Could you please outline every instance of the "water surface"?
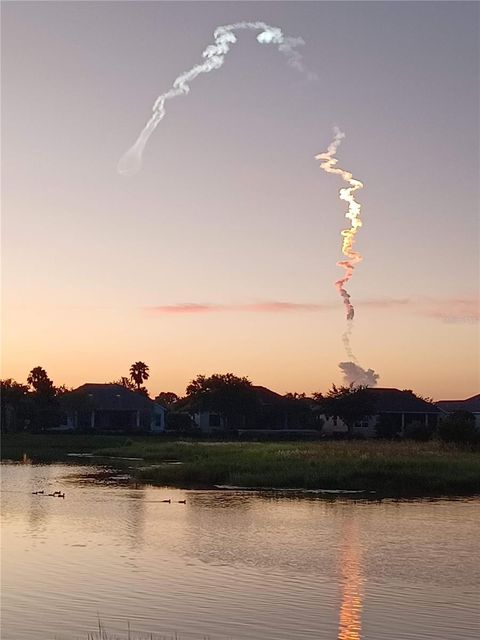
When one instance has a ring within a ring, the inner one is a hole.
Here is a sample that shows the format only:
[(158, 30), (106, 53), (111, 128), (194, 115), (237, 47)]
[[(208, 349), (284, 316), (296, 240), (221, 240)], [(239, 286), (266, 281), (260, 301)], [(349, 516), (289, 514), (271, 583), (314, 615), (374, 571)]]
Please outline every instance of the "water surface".
[[(380, 501), (227, 491), (186, 491), (137, 485), (112, 471), (93, 466), (19, 464), (2, 466), (2, 640), (87, 640), (87, 633), (96, 631), (98, 615), (108, 631), (125, 636), (128, 623), (133, 634), (178, 635), (183, 639), (282, 640), (406, 640), (410, 639), (461, 640), (480, 638), (478, 596), (480, 584), (478, 532), (480, 513), (480, 499), (396, 501)], [(65, 499), (31, 494), (42, 489), (46, 492), (65, 491)]]

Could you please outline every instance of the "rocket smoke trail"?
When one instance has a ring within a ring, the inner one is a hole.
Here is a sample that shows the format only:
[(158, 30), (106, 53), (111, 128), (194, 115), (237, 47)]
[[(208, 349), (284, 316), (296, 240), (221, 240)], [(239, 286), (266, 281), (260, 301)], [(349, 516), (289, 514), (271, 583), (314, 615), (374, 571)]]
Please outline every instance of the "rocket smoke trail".
[(299, 71), (304, 71), (301, 56), (295, 47), (305, 44), (302, 38), (286, 37), (278, 27), (270, 26), (262, 22), (241, 22), (228, 25), (220, 26), (214, 31), (214, 43), (209, 45), (202, 54), (204, 62), (196, 65), (176, 78), (171, 88), (156, 99), (152, 109), (153, 113), (133, 145), (120, 160), (117, 169), (120, 174), (131, 175), (139, 171), (141, 167), (142, 155), (148, 140), (165, 115), (165, 104), (167, 100), (189, 93), (190, 87), (188, 83), (202, 73), (207, 73), (221, 67), (230, 48), (238, 40), (233, 31), (244, 30), (262, 30), (257, 36), (257, 41), (261, 44), (273, 44), (278, 45), (278, 49), (287, 59), (288, 64)]
[(339, 175), (350, 186), (340, 189), (339, 194), (340, 199), (348, 203), (348, 207), (345, 217), (350, 220), (350, 227), (341, 231), (342, 239), (342, 252), (347, 259), (337, 262), (337, 266), (344, 268), (344, 276), (334, 283), (343, 300), (346, 310), (347, 328), (342, 337), (345, 350), (350, 360), (349, 362), (341, 362), (339, 366), (343, 374), (345, 383), (371, 386), (375, 385), (379, 377), (372, 369), (365, 370), (359, 364), (351, 348), (350, 341), (353, 325), (353, 320), (355, 311), (351, 301), (350, 295), (345, 288), (345, 284), (351, 279), (356, 264), (362, 260), (360, 254), (353, 249), (356, 234), (362, 225), (360, 217), (361, 205), (356, 201), (354, 193), (363, 187), (363, 183), (353, 177), (351, 173), (337, 166), (338, 160), (335, 156), (338, 148), (345, 134), (335, 126), (333, 140), (328, 147), (326, 152), (316, 155), (315, 159), (324, 161), (319, 165), (325, 172)]
[(326, 172), (340, 175), (350, 186), (339, 190), (339, 197), (348, 203), (348, 208), (346, 216), (351, 222), (350, 228), (345, 229), (340, 233), (343, 237), (342, 250), (347, 259), (337, 263), (337, 266), (343, 267), (345, 271), (344, 277), (336, 281), (335, 285), (343, 299), (346, 308), (348, 321), (353, 320), (354, 314), (354, 308), (350, 300), (350, 296), (344, 286), (352, 276), (355, 265), (362, 260), (360, 254), (353, 250), (355, 236), (362, 224), (360, 217), (361, 206), (355, 199), (354, 192), (363, 187), (363, 183), (353, 178), (351, 173), (336, 166), (338, 161), (335, 157), (336, 152), (345, 134), (335, 127), (334, 132), (334, 139), (328, 147), (326, 152), (316, 155), (315, 158), (324, 161), (319, 166)]

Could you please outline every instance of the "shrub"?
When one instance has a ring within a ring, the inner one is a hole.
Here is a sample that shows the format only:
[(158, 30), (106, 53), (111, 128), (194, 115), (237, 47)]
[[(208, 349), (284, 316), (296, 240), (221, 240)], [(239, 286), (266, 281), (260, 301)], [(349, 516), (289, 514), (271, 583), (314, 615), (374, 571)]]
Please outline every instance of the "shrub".
[(432, 427), (422, 422), (418, 421), (414, 421), (405, 427), (405, 438), (410, 439), (416, 441), (427, 441), (431, 439), (434, 431)]
[(378, 438), (385, 439), (395, 439), (399, 437), (401, 432), (401, 426), (398, 422), (393, 416), (386, 414), (382, 414), (379, 418), (376, 427), (376, 434)]
[(459, 411), (453, 413), (439, 423), (438, 434), (440, 439), (446, 442), (465, 443), (475, 443), (480, 441), (480, 437), (475, 427), (475, 418), (472, 413), (465, 411)]
[(190, 415), (184, 412), (168, 412), (166, 418), (166, 428), (168, 431), (172, 431), (179, 434), (195, 434), (197, 430), (196, 426)]

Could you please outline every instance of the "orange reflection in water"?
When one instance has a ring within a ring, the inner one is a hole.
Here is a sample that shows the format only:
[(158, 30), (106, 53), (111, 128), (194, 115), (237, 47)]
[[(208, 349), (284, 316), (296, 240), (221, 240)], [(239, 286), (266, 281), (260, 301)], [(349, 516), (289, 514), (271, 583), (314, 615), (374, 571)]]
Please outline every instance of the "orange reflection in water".
[(361, 616), (363, 595), (362, 591), (363, 581), (361, 559), (361, 552), (358, 538), (358, 534), (355, 525), (350, 525), (346, 535), (341, 557), (341, 565), (343, 580), (342, 602), (340, 612), (338, 640), (361, 640)]

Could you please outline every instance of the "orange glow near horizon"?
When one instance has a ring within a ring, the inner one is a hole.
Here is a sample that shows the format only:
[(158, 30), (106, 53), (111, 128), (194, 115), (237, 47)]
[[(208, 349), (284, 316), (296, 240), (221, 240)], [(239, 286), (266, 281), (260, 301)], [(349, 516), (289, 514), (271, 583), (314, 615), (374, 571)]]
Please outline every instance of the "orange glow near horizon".
[(341, 565), (343, 581), (342, 601), (340, 611), (339, 621), (338, 640), (361, 640), (361, 615), (363, 603), (363, 580), (361, 560), (361, 553), (358, 540), (358, 534), (355, 527), (355, 524), (351, 524), (348, 529), (341, 557)]

